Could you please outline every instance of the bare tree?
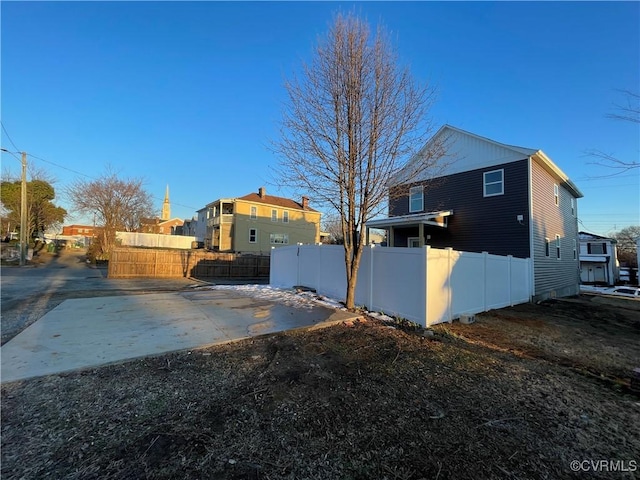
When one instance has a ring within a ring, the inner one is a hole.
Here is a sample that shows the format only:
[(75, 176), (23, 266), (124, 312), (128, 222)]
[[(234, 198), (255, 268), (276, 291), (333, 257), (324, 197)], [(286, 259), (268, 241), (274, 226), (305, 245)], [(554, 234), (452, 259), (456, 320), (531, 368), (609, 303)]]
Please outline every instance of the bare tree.
[(403, 172), (403, 179), (408, 181), (432, 167), (443, 152), (434, 150), (420, 152), (419, 159), (407, 164), (406, 160), (422, 146), (433, 128), (426, 115), (434, 100), (436, 90), (413, 80), (408, 68), (399, 66), (398, 56), (384, 28), (380, 27), (372, 34), (368, 23), (352, 14), (337, 14), (326, 35), (318, 41), (311, 64), (304, 64), (300, 77), (295, 76), (285, 84), (288, 99), (283, 114), (280, 139), (274, 142), (280, 161), (276, 171), (279, 185), (292, 188), (300, 194), (311, 194), (313, 201), (328, 208), (339, 217), (344, 245), (344, 255), (347, 281), (346, 308), (354, 308), (357, 275), (365, 240), (361, 232), (367, 222), (380, 213), (387, 200), (389, 184), (403, 166), (412, 165)]
[(613, 238), (617, 240), (618, 259), (622, 262), (629, 266), (636, 268), (638, 267), (637, 262), (637, 241), (640, 237), (640, 226), (628, 226), (613, 234)]
[(142, 179), (121, 179), (109, 168), (103, 176), (95, 180), (76, 180), (67, 189), (67, 193), (75, 210), (81, 214), (95, 215), (97, 226), (101, 228), (101, 242), (103, 254), (107, 252), (113, 247), (115, 241), (115, 234), (117, 230), (132, 231), (139, 227), (141, 219), (153, 216), (154, 209), (151, 195), (144, 190)]
[[(637, 124), (640, 123), (640, 94), (627, 90), (618, 90), (625, 96), (626, 104), (616, 104), (616, 113), (607, 114), (608, 118)], [(597, 149), (591, 149), (586, 153), (598, 160), (593, 163), (618, 170), (613, 175), (637, 168), (640, 168), (640, 161), (636, 160), (622, 160), (615, 156)]]

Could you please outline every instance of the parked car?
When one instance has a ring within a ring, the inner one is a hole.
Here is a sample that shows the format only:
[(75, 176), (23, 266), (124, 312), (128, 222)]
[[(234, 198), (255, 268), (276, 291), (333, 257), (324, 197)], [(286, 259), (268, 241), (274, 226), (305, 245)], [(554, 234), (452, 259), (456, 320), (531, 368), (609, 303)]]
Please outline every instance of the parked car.
[(640, 299), (640, 288), (634, 287), (620, 286), (622, 287), (617, 287), (604, 290), (601, 292), (610, 295), (622, 296), (636, 298)]

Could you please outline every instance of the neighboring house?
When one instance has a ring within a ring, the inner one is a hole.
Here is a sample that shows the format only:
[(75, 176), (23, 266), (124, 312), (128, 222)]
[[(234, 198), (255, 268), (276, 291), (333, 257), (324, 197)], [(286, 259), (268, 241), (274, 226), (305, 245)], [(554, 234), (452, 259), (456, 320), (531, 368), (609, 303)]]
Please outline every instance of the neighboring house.
[(176, 235), (176, 228), (182, 227), (184, 220), (177, 218), (166, 220), (162, 220), (159, 218), (153, 218), (149, 219), (142, 219), (140, 228), (136, 231), (140, 233), (151, 233), (169, 235)]
[(619, 279), (619, 267), (617, 259), (617, 240), (585, 232), (579, 232), (580, 247), (579, 258), (580, 262), (581, 282), (584, 284), (597, 284), (614, 286)]
[(67, 236), (78, 236), (91, 237), (94, 235), (94, 231), (96, 230), (94, 226), (82, 225), (70, 225), (68, 226), (63, 226), (61, 234)]
[(189, 220), (185, 220), (179, 234), (183, 235), (184, 236), (197, 236), (196, 234), (197, 228), (197, 224), (198, 222), (196, 217), (193, 218)]
[(219, 199), (209, 204), (203, 209), (198, 211), (199, 216), (204, 211), (206, 218), (205, 248), (223, 252), (257, 252), (268, 253), (272, 247), (295, 244), (312, 244), (320, 242), (320, 227), (321, 213), (311, 208), (307, 197), (303, 197), (301, 202), (286, 198), (266, 194), (266, 190), (263, 186), (257, 193), (251, 193), (242, 197), (229, 199)]
[[(389, 218), (367, 222), (367, 228), (386, 228), (389, 247), (419, 247), (427, 244), (435, 247), (486, 253), (532, 259), (532, 299), (537, 300), (557, 296), (567, 296), (579, 293), (578, 230), (577, 225), (577, 199), (584, 195), (542, 150), (507, 145), (446, 125), (427, 143), (422, 152), (443, 141), (448, 146), (442, 173), (436, 178), (418, 178), (410, 183), (398, 182), (390, 187)], [(411, 170), (415, 158), (409, 161), (406, 172)], [(397, 178), (403, 178), (404, 171)]]

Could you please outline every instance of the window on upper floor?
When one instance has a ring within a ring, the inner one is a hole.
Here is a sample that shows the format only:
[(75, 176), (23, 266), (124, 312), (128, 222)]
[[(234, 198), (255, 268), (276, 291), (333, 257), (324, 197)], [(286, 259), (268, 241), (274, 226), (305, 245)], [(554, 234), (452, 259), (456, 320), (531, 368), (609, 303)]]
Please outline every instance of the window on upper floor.
[(545, 256), (548, 257), (550, 256), (550, 240), (549, 238), (545, 238)]
[(606, 243), (602, 242), (603, 243), (594, 243), (590, 242), (588, 243), (587, 244), (587, 253), (590, 254), (596, 254), (603, 255), (607, 253)]
[(573, 239), (573, 259), (576, 260), (577, 260), (577, 243), (576, 239)]
[(249, 229), (249, 242), (252, 243), (256, 243), (257, 241), (257, 229), (253, 228)]
[(554, 184), (554, 201), (556, 206), (559, 206), (559, 186), (558, 184)]
[(277, 222), (278, 218), (278, 213), (277, 209), (272, 209), (271, 212), (271, 221), (273, 222)]
[(575, 216), (575, 198), (571, 197), (570, 206), (571, 204), (571, 215), (574, 216)]
[(250, 218), (252, 219), (256, 219), (257, 217), (257, 207), (255, 206), (251, 206), (250, 209)]
[(556, 257), (559, 261), (561, 258), (561, 240), (560, 235), (556, 235), (555, 238), (556, 238), (555, 242), (556, 246)]
[(483, 197), (495, 196), (504, 194), (504, 170), (500, 169), (483, 173)]
[(283, 223), (289, 223), (289, 212), (287, 211), (283, 211), (283, 214), (282, 219)]
[(424, 210), (424, 195), (423, 186), (416, 186), (410, 188), (409, 197), (409, 212), (412, 213), (416, 212), (420, 212)]

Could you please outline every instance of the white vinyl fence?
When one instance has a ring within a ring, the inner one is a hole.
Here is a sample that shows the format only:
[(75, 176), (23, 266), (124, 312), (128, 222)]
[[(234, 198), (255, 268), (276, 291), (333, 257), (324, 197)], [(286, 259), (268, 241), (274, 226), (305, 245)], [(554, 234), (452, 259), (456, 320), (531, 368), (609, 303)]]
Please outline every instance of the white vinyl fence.
[(196, 237), (192, 236), (171, 235), (131, 232), (116, 232), (116, 238), (120, 243), (121, 246), (135, 246), (148, 247), (165, 248), (188, 249), (192, 249), (192, 243), (196, 241)]
[[(425, 326), (451, 321), (463, 314), (472, 314), (530, 301), (532, 292), (530, 260), (479, 253), (463, 252), (448, 249), (437, 249), (427, 246), (420, 248), (365, 247), (359, 271), (356, 292), (356, 305), (366, 306), (369, 311), (381, 311), (387, 314), (402, 317)], [(319, 294), (344, 301), (346, 293), (346, 278), (343, 247), (331, 245), (302, 245), (271, 249), (270, 285), (286, 289), (298, 285), (314, 288)]]

